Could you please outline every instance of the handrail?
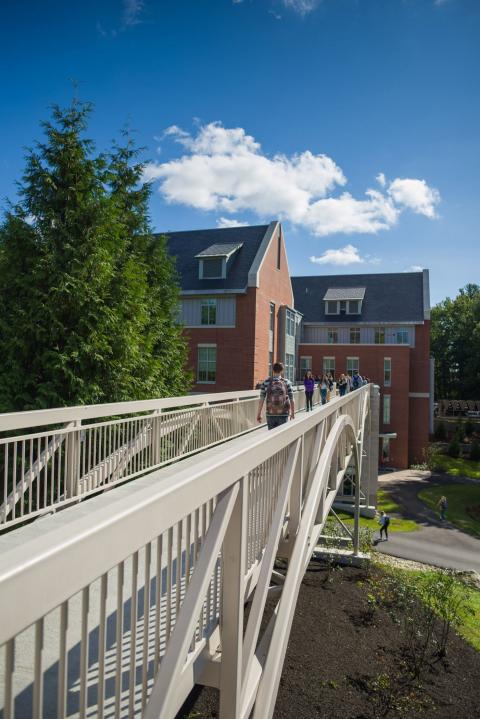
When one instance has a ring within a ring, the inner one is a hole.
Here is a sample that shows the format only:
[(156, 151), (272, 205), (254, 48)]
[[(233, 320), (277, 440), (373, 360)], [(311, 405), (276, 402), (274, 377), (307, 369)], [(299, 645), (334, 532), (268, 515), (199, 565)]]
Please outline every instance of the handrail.
[[(196, 681), (220, 688), (220, 719), (245, 719), (254, 708), (254, 716), (266, 719), (272, 715), (278, 681), (299, 583), (350, 460), (356, 462), (356, 512), (358, 516), (363, 447), (368, 436), (369, 386), (344, 396), (271, 432), (263, 430), (231, 440), (173, 465), (156, 470), (111, 495), (100, 495), (90, 500), (87, 512), (82, 504), (0, 538), (0, 643), (6, 646), (4, 714), (7, 718), (14, 702), (30, 694), (38, 717), (42, 717), (42, 696), (51, 698), (61, 717), (92, 710), (89, 687), (96, 686), (100, 705), (116, 715), (172, 718)], [(289, 559), (284, 586), (274, 617), (280, 618), (259, 641), (265, 649), (264, 659), (255, 649), (276, 553)], [(254, 598), (244, 638), (243, 602), (248, 595)], [(79, 673), (72, 687), (67, 665), (79, 656)], [(23, 681), (15, 676), (15, 654), (20, 651)], [(32, 666), (32, 682), (26, 681), (25, 667)], [(47, 630), (51, 640), (46, 647), (43, 640)], [(94, 634), (99, 649), (92, 650)], [(131, 617), (124, 626), (123, 615)]]
[[(0, 427), (9, 434), (0, 438), (0, 531), (72, 504), (137, 477), (172, 462), (257, 428), (256, 416), (259, 391), (253, 390), (141, 401), (16, 413), (0, 416)], [(300, 410), (306, 404), (303, 389), (294, 388), (295, 400)], [(19, 431), (26, 428), (31, 431), (18, 435)], [(67, 422), (63, 427), (54, 424), (61, 421)], [(35, 430), (30, 429), (36, 423)]]

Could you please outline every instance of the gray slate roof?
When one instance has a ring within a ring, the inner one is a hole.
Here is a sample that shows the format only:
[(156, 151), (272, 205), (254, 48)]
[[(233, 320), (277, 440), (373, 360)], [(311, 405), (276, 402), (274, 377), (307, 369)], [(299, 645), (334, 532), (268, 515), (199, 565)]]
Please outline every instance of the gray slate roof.
[(366, 288), (362, 287), (355, 287), (353, 288), (329, 288), (326, 293), (323, 299), (326, 300), (363, 300), (365, 293)]
[[(243, 289), (247, 287), (248, 281), (248, 273), (269, 225), (228, 228), (220, 228), (178, 232), (164, 233), (167, 239), (167, 247), (170, 254), (175, 257), (182, 291)], [(212, 245), (230, 246), (239, 245), (239, 249), (233, 254), (228, 263), (226, 279), (199, 279), (199, 261), (196, 256), (212, 247)]]
[(224, 243), (222, 244), (218, 243), (210, 246), (196, 255), (197, 258), (208, 257), (228, 257), (234, 252), (241, 247), (243, 243)]
[[(294, 296), (295, 308), (303, 314), (303, 321), (325, 323), (332, 325), (347, 324), (351, 325), (362, 322), (371, 322), (380, 324), (384, 322), (424, 322), (423, 293), (423, 272), (399, 273), (311, 276), (291, 278)], [(342, 289), (365, 287), (365, 294), (360, 315), (325, 315), (325, 294), (330, 289)]]

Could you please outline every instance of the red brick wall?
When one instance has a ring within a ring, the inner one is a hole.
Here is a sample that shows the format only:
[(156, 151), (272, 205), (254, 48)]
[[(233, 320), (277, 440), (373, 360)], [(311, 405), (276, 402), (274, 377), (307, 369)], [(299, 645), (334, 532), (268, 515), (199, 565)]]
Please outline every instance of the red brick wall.
[[(409, 409), (410, 357), (411, 349), (407, 346), (377, 345), (315, 345), (301, 344), (299, 348), (299, 356), (312, 356), (312, 369), (314, 374), (321, 374), (323, 366), (323, 357), (335, 357), (336, 377), (346, 371), (347, 357), (359, 357), (359, 373), (380, 386), (381, 397), (380, 408), (380, 432), (397, 432), (397, 438), (390, 441), (390, 461), (388, 465), (399, 468), (407, 468), (409, 463), (409, 426), (410, 416)], [(384, 387), (383, 361), (385, 357), (391, 357), (392, 378), (390, 387)], [(383, 424), (383, 393), (391, 396), (390, 424)]]
[(287, 305), (293, 308), (293, 296), (284, 241), (282, 232), (280, 264), (280, 269), (277, 268), (278, 236), (273, 236), (259, 272), (259, 288), (254, 288), (255, 296), (255, 334), (254, 375), (255, 383), (264, 380), (268, 374), (268, 370), (270, 307), (270, 302), (275, 303), (275, 313), (274, 352), (274, 361), (278, 360), (278, 340), (279, 336), (278, 317), (278, 312), (281, 305)]

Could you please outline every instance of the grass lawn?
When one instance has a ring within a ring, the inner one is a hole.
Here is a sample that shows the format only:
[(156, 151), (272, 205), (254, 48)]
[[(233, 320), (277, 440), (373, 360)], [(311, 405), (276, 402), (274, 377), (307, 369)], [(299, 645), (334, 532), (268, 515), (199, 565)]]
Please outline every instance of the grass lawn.
[(452, 476), (463, 476), (474, 479), (480, 479), (480, 461), (476, 461), (460, 458), (455, 459), (447, 455), (439, 454), (435, 458), (435, 468), (440, 470)]
[[(459, 633), (478, 651), (480, 651), (480, 590), (469, 586), (467, 587), (468, 603), (467, 609), (463, 614), (461, 626), (458, 629)], [(387, 572), (393, 572), (413, 579), (415, 583), (419, 585), (437, 570), (417, 571), (419, 570), (399, 569), (383, 565)], [(377, 555), (376, 561), (381, 564), (381, 555)], [(461, 585), (461, 581), (457, 579), (459, 586)]]
[[(396, 532), (408, 532), (417, 530), (419, 526), (414, 520), (401, 518), (402, 510), (400, 506), (396, 504), (385, 489), (379, 489), (377, 495), (377, 507), (379, 511), (385, 511), (390, 517), (389, 531)], [(377, 519), (372, 519), (361, 517), (359, 526), (368, 528), (374, 531), (379, 531), (380, 528)], [(353, 515), (342, 511), (337, 511), (337, 514), (348, 527), (353, 526)]]
[[(451, 484), (438, 487), (432, 487), (422, 490), (418, 496), (428, 507), (438, 512), (437, 504), (441, 496), (446, 495), (448, 502), (447, 519), (458, 528), (475, 536), (480, 537), (480, 485), (465, 485)], [(475, 512), (475, 517), (468, 511)]]

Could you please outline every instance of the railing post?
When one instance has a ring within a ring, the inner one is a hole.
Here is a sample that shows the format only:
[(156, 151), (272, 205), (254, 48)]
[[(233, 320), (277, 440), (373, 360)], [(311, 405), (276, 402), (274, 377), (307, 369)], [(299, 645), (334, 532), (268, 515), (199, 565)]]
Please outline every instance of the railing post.
[(360, 536), (360, 491), (361, 479), (360, 475), (361, 445), (357, 440), (356, 446), (356, 450), (358, 461), (355, 466), (355, 493), (354, 516), (353, 546), (353, 552), (354, 556), (357, 556), (359, 552)]
[(370, 393), (370, 402), (369, 411), (365, 425), (363, 436), (363, 449), (364, 455), (362, 459), (361, 487), (369, 505), (376, 504), (376, 496), (378, 480), (379, 452), (379, 426), (380, 394), (379, 387), (375, 385), (371, 385), (369, 389)]
[(79, 464), (80, 466), (81, 420), (75, 420), (66, 426), (71, 429), (66, 438), (65, 445), (66, 460), (65, 465), (65, 498), (72, 498), (78, 494)]
[(151, 440), (152, 444), (152, 450), (153, 461), (154, 465), (160, 464), (161, 460), (161, 421), (162, 423), (161, 415), (162, 409), (157, 409), (159, 410), (155, 410), (154, 415), (152, 419), (152, 436)]
[(248, 520), (248, 508), (247, 475), (239, 480), (240, 486), (237, 498), (223, 542), (222, 561), (222, 593), (220, 626), (221, 630), (221, 652), (219, 714), (220, 719), (236, 719), (240, 716), (242, 688), (242, 671), (244, 616), (244, 579), (246, 568), (246, 555)]
[(301, 515), (302, 496), (304, 469), (304, 434), (301, 438), (300, 448), (299, 451), (300, 455), (296, 463), (294, 475), (292, 483), (290, 499), (290, 514), (288, 531), (291, 538), (296, 535), (300, 523)]

